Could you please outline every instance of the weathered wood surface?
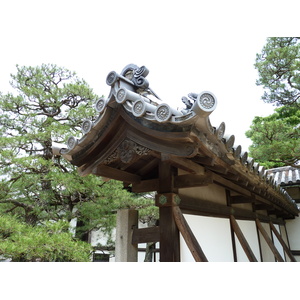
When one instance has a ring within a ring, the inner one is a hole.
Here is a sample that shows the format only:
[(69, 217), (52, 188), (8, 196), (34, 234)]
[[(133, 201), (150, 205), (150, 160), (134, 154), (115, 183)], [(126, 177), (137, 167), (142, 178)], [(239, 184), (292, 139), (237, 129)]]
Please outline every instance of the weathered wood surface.
[(202, 249), (184, 217), (179, 207), (174, 205), (173, 210), (173, 215), (177, 226), (184, 239), (196, 262), (206, 262), (208, 261)]
[(112, 168), (104, 165), (101, 165), (93, 169), (93, 174), (98, 176), (102, 176), (113, 179), (118, 180), (129, 183), (136, 182), (140, 182), (141, 180), (140, 176), (124, 171)]
[[(160, 262), (180, 262), (180, 248), (179, 231), (175, 223), (173, 215), (173, 206), (159, 206), (159, 217), (160, 239)], [(159, 165), (159, 188), (158, 192), (162, 194), (167, 193), (174, 193), (178, 191), (174, 187), (174, 176), (177, 175), (177, 171), (170, 163), (165, 161), (161, 161)]]
[(186, 171), (193, 174), (204, 175), (205, 173), (205, 168), (196, 163), (188, 159), (172, 155), (164, 155), (162, 158), (163, 160), (168, 162), (173, 166)]
[[(184, 174), (186, 175), (182, 175), (176, 176), (174, 178), (174, 188), (188, 188), (206, 186), (212, 183), (212, 178), (208, 175), (200, 175)], [(137, 193), (148, 192), (157, 191), (159, 188), (159, 179), (150, 179), (148, 180), (143, 180), (140, 182), (134, 182), (132, 186), (132, 191)]]
[(234, 231), (234, 232), (239, 240), (242, 247), (250, 262), (257, 262), (257, 260), (250, 246), (247, 241), (238, 224), (234, 217), (234, 216), (231, 215), (230, 218), (231, 225)]
[(268, 223), (271, 221), (277, 224), (284, 224), (284, 222), (280, 219), (275, 218), (268, 216), (242, 208), (232, 207), (210, 201), (204, 200), (200, 200), (197, 198), (192, 197), (181, 194), (179, 194), (181, 201), (179, 205), (182, 211), (187, 214), (202, 215), (216, 217), (230, 217), (232, 214), (236, 219), (249, 220), (254, 220), (258, 219), (262, 222)]
[(257, 227), (261, 233), (267, 243), (274, 255), (276, 259), (280, 262), (284, 262), (284, 261), (277, 249), (273, 243), (267, 232), (265, 230), (262, 225), (258, 219), (256, 219), (256, 223)]
[(132, 244), (147, 243), (155, 242), (159, 242), (160, 238), (160, 231), (159, 226), (153, 226), (155, 227), (139, 228), (135, 228), (133, 229)]
[(284, 241), (281, 236), (272, 222), (270, 222), (270, 225), (272, 230), (277, 238), (281, 244), (284, 250), (287, 254), (291, 260), (292, 262), (296, 262), (296, 260), (289, 248)]

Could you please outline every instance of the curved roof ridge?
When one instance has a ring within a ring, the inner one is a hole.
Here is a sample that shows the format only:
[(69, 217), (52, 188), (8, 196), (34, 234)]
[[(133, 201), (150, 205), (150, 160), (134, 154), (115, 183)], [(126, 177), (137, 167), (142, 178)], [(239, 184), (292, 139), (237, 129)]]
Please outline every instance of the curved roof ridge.
[[(108, 126), (117, 113), (122, 114), (121, 108), (136, 125), (139, 124), (157, 132), (164, 131), (170, 135), (179, 130), (190, 133), (189, 139), (191, 143), (188, 147), (195, 147), (195, 145), (201, 143), (204, 153), (211, 155), (212, 161), (217, 160), (225, 169), (229, 167), (240, 176), (247, 178), (258, 185), (262, 183), (272, 187), (273, 191), (267, 191), (273, 195), (281, 195), (286, 199), (287, 203), (282, 205), (293, 206), (296, 210), (296, 206), (292, 200), (284, 191), (279, 188), (278, 177), (274, 178), (275, 174), (261, 166), (252, 158), (248, 156), (248, 152), (243, 150), (241, 145), (235, 143), (235, 136), (225, 134), (226, 123), (222, 122), (218, 127), (213, 127), (210, 122), (209, 116), (215, 109), (217, 105), (217, 99), (215, 95), (209, 91), (205, 91), (198, 93), (189, 93), (187, 97), (182, 97), (182, 101), (186, 107), (182, 109), (174, 108), (167, 103), (164, 103), (150, 87), (147, 79), (145, 78), (149, 72), (145, 66), (140, 67), (130, 64), (124, 68), (120, 74), (113, 71), (107, 75), (106, 82), (111, 88), (109, 96), (106, 98), (101, 97), (95, 104), (95, 108), (99, 115), (95, 121), (87, 120), (83, 120), (82, 127), (83, 137), (79, 139), (72, 137), (68, 138), (67, 148), (62, 148), (59, 152), (72, 162), (73, 156), (85, 156), (85, 149), (93, 149), (96, 140)], [(189, 156), (185, 156), (190, 158), (196, 155), (195, 150), (191, 150)], [(192, 136), (196, 138), (198, 142), (191, 141)]]

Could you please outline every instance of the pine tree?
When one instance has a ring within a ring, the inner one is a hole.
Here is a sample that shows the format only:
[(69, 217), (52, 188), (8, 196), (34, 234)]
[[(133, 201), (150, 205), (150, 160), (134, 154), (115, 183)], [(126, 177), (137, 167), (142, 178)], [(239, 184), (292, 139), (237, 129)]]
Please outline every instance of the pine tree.
[(39, 224), (46, 220), (70, 220), (76, 217), (82, 226), (77, 232), (80, 238), (94, 228), (99, 228), (109, 234), (115, 225), (115, 216), (113, 212), (119, 208), (126, 207), (133, 202), (133, 196), (123, 188), (122, 183), (111, 180), (103, 181), (100, 177), (92, 176), (80, 177), (75, 167), (61, 157), (53, 154), (51, 146), (55, 143), (65, 143), (70, 135), (76, 136), (81, 135), (81, 125), (83, 120), (87, 118), (92, 119), (95, 114), (94, 105), (98, 97), (84, 80), (79, 78), (75, 73), (55, 65), (43, 65), (36, 67), (17, 66), (17, 73), (11, 76), (12, 80), (11, 84), (15, 93), (0, 94), (0, 151), (0, 179), (0, 211), (17, 215), (23, 219), (28, 224), (34, 225)]

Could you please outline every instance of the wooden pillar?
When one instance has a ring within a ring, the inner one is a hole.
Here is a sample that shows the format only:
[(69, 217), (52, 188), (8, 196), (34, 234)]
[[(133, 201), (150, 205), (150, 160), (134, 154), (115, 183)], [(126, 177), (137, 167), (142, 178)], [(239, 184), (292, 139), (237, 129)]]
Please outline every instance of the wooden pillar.
[(116, 240), (115, 257), (115, 262), (137, 262), (137, 256), (138, 252), (137, 245), (132, 245), (132, 239), (133, 229), (138, 227), (138, 211), (130, 209), (122, 209), (117, 212)]
[(177, 191), (174, 187), (174, 177), (177, 172), (177, 169), (173, 168), (168, 161), (164, 159), (162, 154), (162, 159), (159, 166), (159, 188), (158, 193), (156, 197), (156, 204), (159, 208), (159, 217), (160, 239), (160, 262), (180, 262), (180, 248), (179, 231), (176, 225), (173, 215), (173, 206), (178, 205), (176, 202), (176, 195), (174, 195)]

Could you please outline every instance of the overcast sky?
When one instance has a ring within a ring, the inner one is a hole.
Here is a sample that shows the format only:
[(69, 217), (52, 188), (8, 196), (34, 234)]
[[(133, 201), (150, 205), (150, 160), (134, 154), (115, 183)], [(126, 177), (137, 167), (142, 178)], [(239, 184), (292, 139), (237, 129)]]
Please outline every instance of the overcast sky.
[(145, 65), (150, 71), (148, 78), (151, 87), (163, 101), (175, 107), (182, 106), (181, 98), (191, 92), (211, 91), (217, 98), (219, 104), (210, 117), (213, 126), (218, 127), (223, 120), (226, 125), (226, 134), (234, 134), (237, 142), (245, 151), (251, 142), (243, 136), (256, 115), (264, 116), (272, 113), (274, 107), (260, 100), (263, 90), (254, 83), (258, 77), (254, 65), (256, 53), (260, 52), (268, 35), (274, 34), (274, 25), (262, 7), (261, 2), (241, 5), (242, 1), (205, 1), (205, 5), (200, 1), (169, 1), (165, 0), (139, 1), (123, 0), (107, 1), (54, 1), (16, 1), (1, 1), (0, 8), (1, 15), (0, 22), (1, 37), (0, 60), (0, 91), (7, 92), (9, 88), (10, 73), (16, 73), (15, 64), (32, 66), (48, 63), (53, 63), (70, 69), (86, 80), (98, 95), (108, 96), (110, 87), (105, 84), (107, 74), (111, 71), (121, 72), (124, 66), (132, 62), (140, 66)]

